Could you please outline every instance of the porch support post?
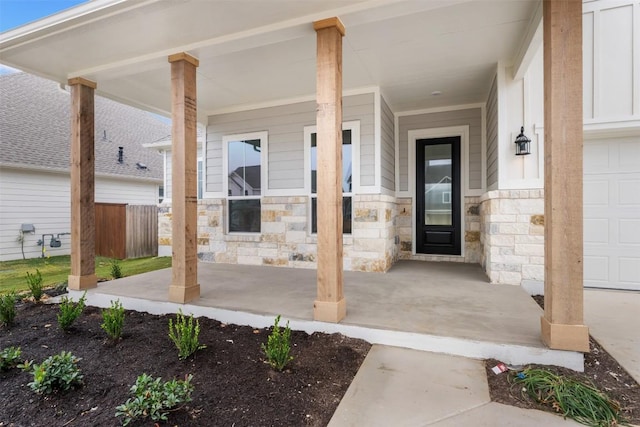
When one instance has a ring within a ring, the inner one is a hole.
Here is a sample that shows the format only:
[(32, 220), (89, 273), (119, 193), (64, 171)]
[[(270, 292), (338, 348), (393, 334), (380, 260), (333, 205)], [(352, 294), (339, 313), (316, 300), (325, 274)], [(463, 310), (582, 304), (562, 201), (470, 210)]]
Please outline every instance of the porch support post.
[(582, 0), (545, 0), (543, 4), (544, 48), (544, 80), (545, 160), (545, 276), (544, 315), (541, 319), (542, 339), (550, 348), (585, 352), (589, 351), (589, 330), (583, 323), (583, 126), (582, 75), (583, 71), (582, 50)]
[(172, 115), (172, 281), (169, 291), (169, 301), (179, 303), (185, 303), (200, 297), (200, 286), (197, 281), (197, 120), (196, 97), (196, 69), (199, 63), (197, 59), (185, 53), (179, 53), (168, 57), (171, 67)]
[(344, 26), (337, 17), (314, 22), (314, 28), (317, 33), (317, 138), (317, 249), (318, 253), (317, 264), (317, 298), (314, 304), (314, 320), (330, 322), (338, 322), (346, 316), (346, 303), (343, 293), (343, 239), (342, 190), (342, 38), (345, 33)]
[(70, 79), (68, 83), (71, 91), (71, 146), (70, 161), (71, 195), (71, 270), (68, 279), (68, 288), (74, 290), (82, 290), (97, 287), (97, 281), (95, 273), (95, 215), (94, 192), (95, 161), (94, 152), (94, 92), (97, 86), (94, 82), (79, 77)]

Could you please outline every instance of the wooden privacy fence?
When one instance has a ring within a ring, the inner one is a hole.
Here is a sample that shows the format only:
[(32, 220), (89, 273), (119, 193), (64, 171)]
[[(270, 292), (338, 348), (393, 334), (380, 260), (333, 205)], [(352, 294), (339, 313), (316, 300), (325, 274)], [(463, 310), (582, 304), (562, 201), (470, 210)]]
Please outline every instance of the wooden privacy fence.
[(157, 255), (158, 242), (157, 238), (158, 234), (158, 218), (157, 205), (134, 205), (103, 203), (96, 203), (95, 207), (96, 217), (96, 255), (120, 259), (137, 258)]

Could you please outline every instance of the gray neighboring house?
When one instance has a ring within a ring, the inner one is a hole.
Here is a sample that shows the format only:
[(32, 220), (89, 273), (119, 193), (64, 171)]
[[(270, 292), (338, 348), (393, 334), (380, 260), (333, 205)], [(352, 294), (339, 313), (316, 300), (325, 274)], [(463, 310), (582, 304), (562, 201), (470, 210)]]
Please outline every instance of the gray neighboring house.
[[(0, 76), (0, 215), (0, 261), (22, 258), (21, 247), (17, 239), (23, 224), (33, 224), (36, 233), (25, 233), (24, 251), (27, 258), (41, 256), (41, 247), (36, 244), (43, 234), (56, 234), (70, 232), (70, 130), (69, 115), (70, 101), (69, 92), (54, 82), (25, 73), (15, 73)], [(147, 112), (101, 97), (95, 97), (95, 167), (96, 171), (95, 192), (95, 203), (118, 203), (142, 205), (156, 205), (163, 182), (163, 157), (154, 150), (143, 148), (142, 144), (151, 143), (169, 138), (171, 126)], [(60, 248), (53, 248), (45, 241), (48, 255), (68, 254), (70, 250), (69, 236), (62, 234)], [(122, 157), (120, 162), (120, 147), (122, 147)]]

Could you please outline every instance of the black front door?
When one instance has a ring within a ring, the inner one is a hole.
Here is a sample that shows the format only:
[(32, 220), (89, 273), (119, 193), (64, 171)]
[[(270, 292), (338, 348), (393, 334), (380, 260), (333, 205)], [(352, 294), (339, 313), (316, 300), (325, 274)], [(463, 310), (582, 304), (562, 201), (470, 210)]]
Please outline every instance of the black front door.
[(460, 137), (445, 137), (447, 138), (424, 139), (416, 140), (416, 252), (427, 254), (444, 254), (461, 255), (460, 192)]

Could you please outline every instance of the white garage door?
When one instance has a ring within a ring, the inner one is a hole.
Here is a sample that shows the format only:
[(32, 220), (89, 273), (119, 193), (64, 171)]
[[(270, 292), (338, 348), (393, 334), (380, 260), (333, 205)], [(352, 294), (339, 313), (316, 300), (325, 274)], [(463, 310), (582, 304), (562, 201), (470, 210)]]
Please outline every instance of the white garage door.
[(640, 290), (640, 136), (627, 138), (613, 138), (605, 140), (584, 140), (584, 284), (589, 287), (593, 287)]

